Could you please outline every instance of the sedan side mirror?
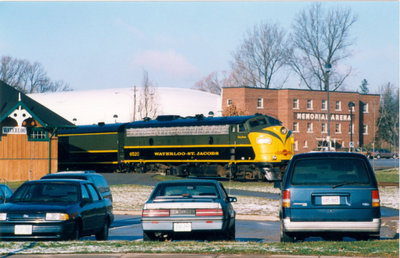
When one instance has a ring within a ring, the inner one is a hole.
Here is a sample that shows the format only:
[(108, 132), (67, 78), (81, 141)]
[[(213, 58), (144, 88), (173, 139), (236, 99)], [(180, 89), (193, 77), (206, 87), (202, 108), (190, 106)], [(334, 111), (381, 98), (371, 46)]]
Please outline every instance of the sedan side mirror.
[(237, 202), (237, 198), (235, 197), (229, 197), (229, 202)]

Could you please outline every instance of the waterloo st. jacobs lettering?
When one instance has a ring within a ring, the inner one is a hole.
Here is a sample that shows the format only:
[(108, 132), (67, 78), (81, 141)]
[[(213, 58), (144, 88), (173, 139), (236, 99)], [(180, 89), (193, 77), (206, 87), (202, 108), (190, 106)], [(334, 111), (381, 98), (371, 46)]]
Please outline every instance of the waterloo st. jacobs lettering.
[(199, 151), (197, 152), (154, 152), (154, 155), (157, 156), (218, 156), (220, 152), (216, 151), (202, 151), (204, 152)]

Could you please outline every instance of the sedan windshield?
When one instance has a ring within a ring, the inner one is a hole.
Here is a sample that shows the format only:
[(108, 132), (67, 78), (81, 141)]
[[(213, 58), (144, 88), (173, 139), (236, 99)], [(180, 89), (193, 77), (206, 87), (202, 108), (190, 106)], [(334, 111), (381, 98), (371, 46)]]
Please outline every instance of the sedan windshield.
[(368, 169), (365, 163), (362, 159), (342, 158), (309, 158), (296, 161), (294, 168), (292, 179), (292, 184), (297, 185), (333, 185), (335, 188), (343, 185), (370, 184), (370, 179), (368, 175)]
[(76, 184), (56, 183), (39, 183), (35, 184), (26, 184), (20, 187), (14, 194), (11, 199), (11, 202), (76, 202), (79, 200), (78, 196), (78, 187)]
[(178, 184), (163, 184), (158, 187), (153, 195), (153, 198), (177, 197), (184, 198), (199, 198), (203, 197), (212, 198), (218, 198), (219, 196), (216, 186), (214, 184), (196, 183), (180, 183)]

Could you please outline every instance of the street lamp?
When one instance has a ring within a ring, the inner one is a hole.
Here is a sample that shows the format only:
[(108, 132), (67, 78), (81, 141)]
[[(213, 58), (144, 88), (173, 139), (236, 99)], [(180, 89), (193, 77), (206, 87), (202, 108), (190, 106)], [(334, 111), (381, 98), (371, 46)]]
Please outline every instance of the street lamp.
[(327, 120), (327, 125), (328, 129), (327, 134), (327, 139), (326, 139), (328, 146), (328, 151), (332, 150), (331, 149), (330, 132), (330, 108), (329, 89), (329, 74), (331, 70), (332, 67), (330, 63), (326, 63), (325, 66), (325, 88), (327, 92)]
[(353, 150), (354, 145), (353, 140), (353, 130), (352, 121), (353, 123), (352, 115), (352, 111), (355, 105), (355, 103), (354, 102), (350, 102), (349, 101), (348, 106), (350, 110), (350, 144), (349, 142), (350, 152), (354, 151)]

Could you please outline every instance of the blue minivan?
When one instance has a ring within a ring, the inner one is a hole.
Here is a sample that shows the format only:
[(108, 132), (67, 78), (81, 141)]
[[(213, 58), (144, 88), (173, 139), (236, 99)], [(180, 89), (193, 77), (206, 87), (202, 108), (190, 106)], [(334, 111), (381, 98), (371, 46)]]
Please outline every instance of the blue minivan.
[(307, 237), (314, 236), (338, 240), (345, 236), (351, 237), (362, 240), (379, 239), (381, 221), (379, 193), (376, 179), (372, 168), (366, 156), (357, 153), (339, 152), (311, 152), (295, 155), (291, 160), (282, 181), (281, 190), (282, 199), (280, 212), (281, 226), (281, 242), (292, 242), (296, 240), (303, 240)]

